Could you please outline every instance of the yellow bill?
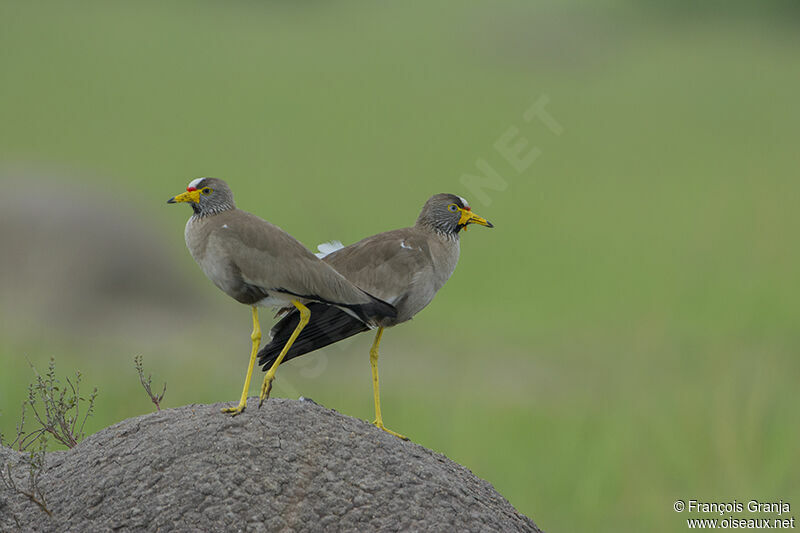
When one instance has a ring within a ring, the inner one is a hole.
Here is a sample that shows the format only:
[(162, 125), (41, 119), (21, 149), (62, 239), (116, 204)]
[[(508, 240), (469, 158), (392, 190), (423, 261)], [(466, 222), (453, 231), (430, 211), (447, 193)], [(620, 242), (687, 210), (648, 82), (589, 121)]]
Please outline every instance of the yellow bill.
[(175, 203), (188, 202), (199, 203), (200, 197), (200, 190), (194, 188), (190, 188), (185, 192), (180, 194), (168, 200), (167, 203)]
[(492, 223), (474, 213), (468, 208), (458, 208), (461, 212), (461, 216), (459, 221), (459, 225), (464, 227), (463, 228), (466, 232), (468, 224), (477, 224), (491, 228), (494, 227)]

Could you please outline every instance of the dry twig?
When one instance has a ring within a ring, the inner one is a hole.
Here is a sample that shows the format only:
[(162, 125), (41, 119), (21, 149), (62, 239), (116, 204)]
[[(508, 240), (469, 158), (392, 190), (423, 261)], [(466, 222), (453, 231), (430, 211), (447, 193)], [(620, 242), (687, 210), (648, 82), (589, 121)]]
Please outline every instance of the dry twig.
[(142, 362), (142, 356), (140, 355), (134, 358), (135, 366), (139, 376), (140, 381), (143, 387), (158, 411), (160, 411), (160, 403), (163, 399), (166, 392), (167, 385), (165, 382), (161, 394), (156, 395), (152, 392), (151, 385), (151, 377), (150, 373), (145, 379)]

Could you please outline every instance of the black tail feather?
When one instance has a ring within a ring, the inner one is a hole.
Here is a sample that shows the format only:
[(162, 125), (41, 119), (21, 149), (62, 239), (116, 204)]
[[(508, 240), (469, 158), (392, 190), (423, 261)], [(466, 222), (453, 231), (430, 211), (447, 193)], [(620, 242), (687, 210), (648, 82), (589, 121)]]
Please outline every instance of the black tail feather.
[(372, 299), (371, 303), (363, 304), (346, 305), (338, 304), (342, 307), (345, 307), (357, 315), (363, 322), (367, 323), (386, 318), (394, 318), (398, 315), (396, 308), (390, 304), (369, 294), (364, 291), (366, 295)]
[[(370, 329), (363, 322), (338, 308), (320, 303), (314, 302), (306, 305), (311, 313), (310, 321), (302, 331), (283, 360), (284, 362)], [(264, 371), (270, 368), (299, 323), (299, 312), (293, 310), (278, 322), (271, 330), (272, 340), (258, 352), (258, 362)]]

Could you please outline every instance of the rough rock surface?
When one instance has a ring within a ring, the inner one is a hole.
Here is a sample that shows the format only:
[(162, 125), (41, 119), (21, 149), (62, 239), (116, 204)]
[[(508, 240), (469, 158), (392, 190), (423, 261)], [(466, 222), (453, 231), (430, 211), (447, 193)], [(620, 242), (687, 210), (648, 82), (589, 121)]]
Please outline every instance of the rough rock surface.
[[(0, 482), (0, 531), (374, 531), (478, 531), (483, 532), (540, 531), (530, 519), (516, 511), (492, 486), (443, 456), (411, 442), (402, 441), (360, 420), (348, 417), (308, 401), (270, 400), (259, 410), (252, 398), (249, 410), (234, 418), (220, 414), (221, 405), (192, 405), (128, 419), (91, 436), (69, 451), (48, 453), (40, 482), (53, 518)], [(10, 463), (19, 487), (26, 487), (27, 468), (21, 454), (4, 447), (0, 451), (0, 466)]]

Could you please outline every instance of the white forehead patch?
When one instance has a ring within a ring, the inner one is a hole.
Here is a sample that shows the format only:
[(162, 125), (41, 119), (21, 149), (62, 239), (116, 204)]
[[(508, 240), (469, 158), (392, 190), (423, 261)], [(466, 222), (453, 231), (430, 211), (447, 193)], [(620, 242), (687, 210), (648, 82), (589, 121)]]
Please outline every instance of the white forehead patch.
[(187, 188), (197, 188), (198, 184), (206, 178), (203, 177), (192, 180), (188, 185)]
[(462, 203), (465, 209), (470, 207), (468, 202), (462, 197), (458, 196), (458, 197)]

